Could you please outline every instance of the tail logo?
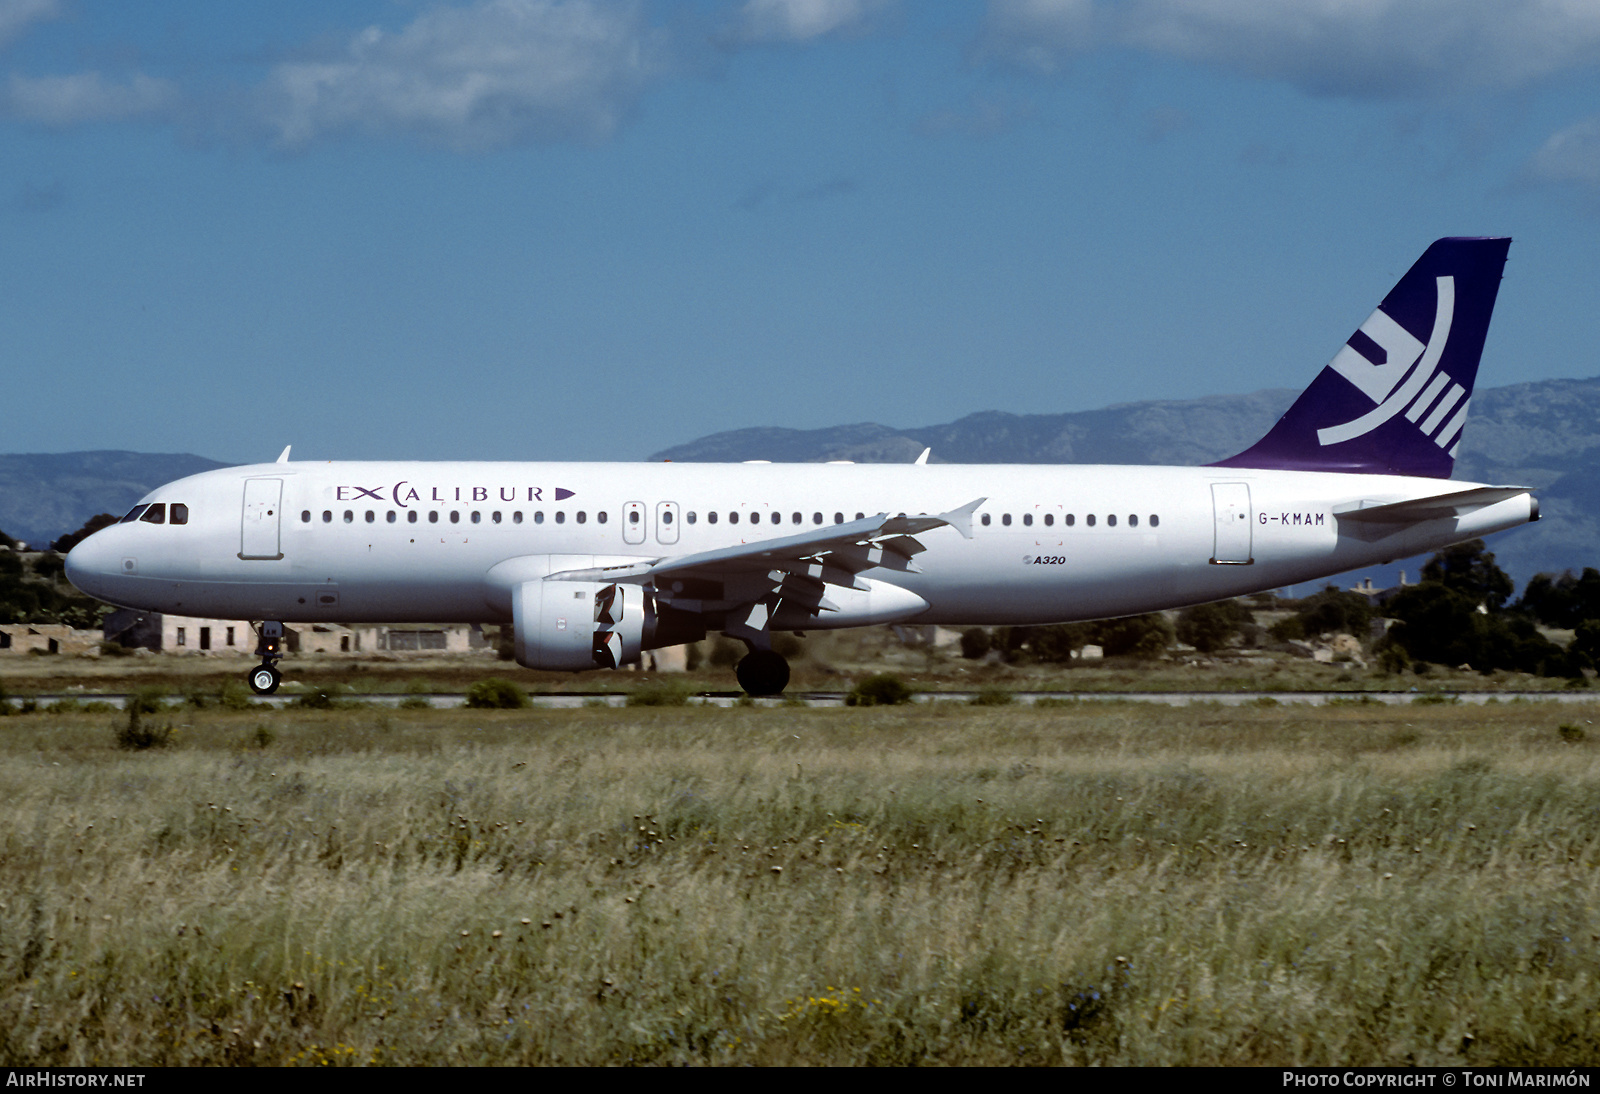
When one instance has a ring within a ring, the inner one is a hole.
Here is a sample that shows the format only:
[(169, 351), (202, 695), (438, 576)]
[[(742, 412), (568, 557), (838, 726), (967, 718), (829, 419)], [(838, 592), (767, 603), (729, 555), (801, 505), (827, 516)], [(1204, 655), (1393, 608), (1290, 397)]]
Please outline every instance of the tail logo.
[(1376, 403), (1372, 410), (1351, 421), (1316, 431), (1322, 447), (1362, 437), (1405, 410), (1407, 420), (1415, 423), (1427, 413), (1419, 428), (1442, 449), (1450, 444), (1449, 455), (1455, 457), (1455, 443), (1466, 420), (1470, 397), (1463, 402), (1464, 388), (1438, 369), (1449, 335), (1454, 311), (1455, 285), (1454, 276), (1436, 276), (1437, 300), (1434, 326), (1425, 346), (1381, 309), (1376, 310), (1328, 365)]

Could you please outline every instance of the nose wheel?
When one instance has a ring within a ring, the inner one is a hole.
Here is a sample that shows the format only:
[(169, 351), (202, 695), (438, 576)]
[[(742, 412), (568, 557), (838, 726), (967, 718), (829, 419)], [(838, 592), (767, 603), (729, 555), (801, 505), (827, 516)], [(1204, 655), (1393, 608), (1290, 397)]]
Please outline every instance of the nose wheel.
[(281, 681), (281, 674), (272, 664), (262, 664), (253, 670), (249, 675), (249, 685), (256, 694), (265, 696), (273, 694), (278, 688)]
[(248, 679), (249, 686), (258, 695), (271, 695), (277, 690), (281, 681), (281, 674), (274, 665), (283, 657), (284, 638), (283, 625), (280, 621), (263, 621), (259, 629), (259, 641), (255, 654), (262, 658), (262, 663), (250, 672)]

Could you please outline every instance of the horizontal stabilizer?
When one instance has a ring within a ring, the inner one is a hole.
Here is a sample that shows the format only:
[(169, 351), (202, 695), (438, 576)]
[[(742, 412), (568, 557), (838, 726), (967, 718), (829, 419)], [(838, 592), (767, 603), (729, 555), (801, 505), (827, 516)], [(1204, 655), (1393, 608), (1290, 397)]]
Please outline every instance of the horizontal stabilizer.
[(1531, 493), (1531, 488), (1520, 486), (1495, 486), (1456, 491), (1429, 497), (1342, 511), (1336, 509), (1334, 514), (1338, 520), (1378, 524), (1409, 523), (1460, 515), (1515, 497)]

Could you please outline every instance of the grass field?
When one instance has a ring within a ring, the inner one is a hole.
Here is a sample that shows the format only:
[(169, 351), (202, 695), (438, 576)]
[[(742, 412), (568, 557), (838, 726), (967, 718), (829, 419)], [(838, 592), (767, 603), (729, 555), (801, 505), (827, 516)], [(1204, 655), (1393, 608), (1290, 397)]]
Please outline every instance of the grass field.
[[(1233, 651), (1215, 658), (1174, 650), (1172, 659), (1146, 662), (1116, 659), (1063, 665), (1025, 662), (1002, 664), (964, 660), (956, 647), (937, 649), (900, 643), (888, 627), (814, 633), (800, 642), (792, 659), (792, 691), (845, 691), (864, 674), (895, 672), (919, 692), (967, 691), (989, 686), (1055, 692), (1322, 691), (1447, 691), (1528, 692), (1569, 690), (1577, 682), (1506, 671), (1485, 673), (1433, 665), (1424, 676), (1411, 671), (1387, 673), (1352, 662), (1325, 664), (1294, 656)], [(644, 674), (633, 672), (556, 673), (527, 670), (484, 653), (444, 655), (292, 655), (281, 664), (287, 694), (309, 688), (337, 688), (355, 694), (402, 693), (411, 688), (457, 693), (489, 675), (503, 676), (534, 692), (626, 691), (639, 686)], [(129, 657), (0, 656), (0, 687), (12, 695), (119, 692), (140, 686), (164, 686), (174, 693), (217, 691), (225, 681), (242, 681), (254, 659), (232, 656), (161, 655)], [(695, 691), (738, 691), (731, 668), (705, 665), (693, 672), (667, 677)]]
[(139, 753), (115, 747), (112, 714), (40, 713), (0, 719), (0, 1061), (8, 1065), (678, 1063), (1589, 1064), (1600, 1051), (1600, 757), (1596, 707), (1514, 702), (1487, 705), (1183, 708), (1100, 702), (1037, 709), (956, 705), (855, 709), (689, 707), (526, 711), (170, 710), (171, 744)]

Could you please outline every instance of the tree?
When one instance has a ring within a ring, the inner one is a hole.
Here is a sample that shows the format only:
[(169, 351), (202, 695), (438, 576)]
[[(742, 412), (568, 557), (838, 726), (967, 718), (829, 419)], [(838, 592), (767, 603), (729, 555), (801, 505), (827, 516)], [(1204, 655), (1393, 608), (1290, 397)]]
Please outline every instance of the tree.
[(974, 627), (963, 631), (960, 638), (960, 647), (963, 658), (970, 660), (979, 660), (986, 656), (990, 649), (992, 642), (988, 631), (982, 628)]
[(1467, 595), (1434, 580), (1404, 590), (1389, 602), (1388, 611), (1398, 621), (1388, 636), (1416, 660), (1452, 665), (1468, 664), (1481, 671), (1508, 669), (1548, 676), (1567, 676), (1574, 670), (1569, 653), (1540, 634), (1530, 617), (1516, 613), (1491, 613)]
[(1509, 576), (1495, 564), (1494, 555), (1485, 551), (1485, 544), (1480, 538), (1453, 545), (1436, 553), (1422, 571), (1422, 582), (1439, 584), (1495, 611), (1500, 610), (1513, 591), (1514, 584)]
[(1600, 619), (1600, 570), (1587, 566), (1578, 577), (1569, 570), (1558, 576), (1547, 573), (1537, 574), (1529, 581), (1522, 597), (1514, 606), (1547, 626), (1574, 629), (1586, 619)]
[(1176, 636), (1178, 640), (1192, 646), (1201, 653), (1211, 653), (1228, 645), (1234, 636), (1253, 624), (1253, 617), (1248, 608), (1235, 600), (1193, 606), (1179, 613), (1176, 626)]
[(1096, 625), (1097, 634), (1106, 656), (1125, 656), (1143, 659), (1152, 659), (1161, 655), (1172, 642), (1175, 636), (1173, 627), (1160, 612), (1106, 621)]

